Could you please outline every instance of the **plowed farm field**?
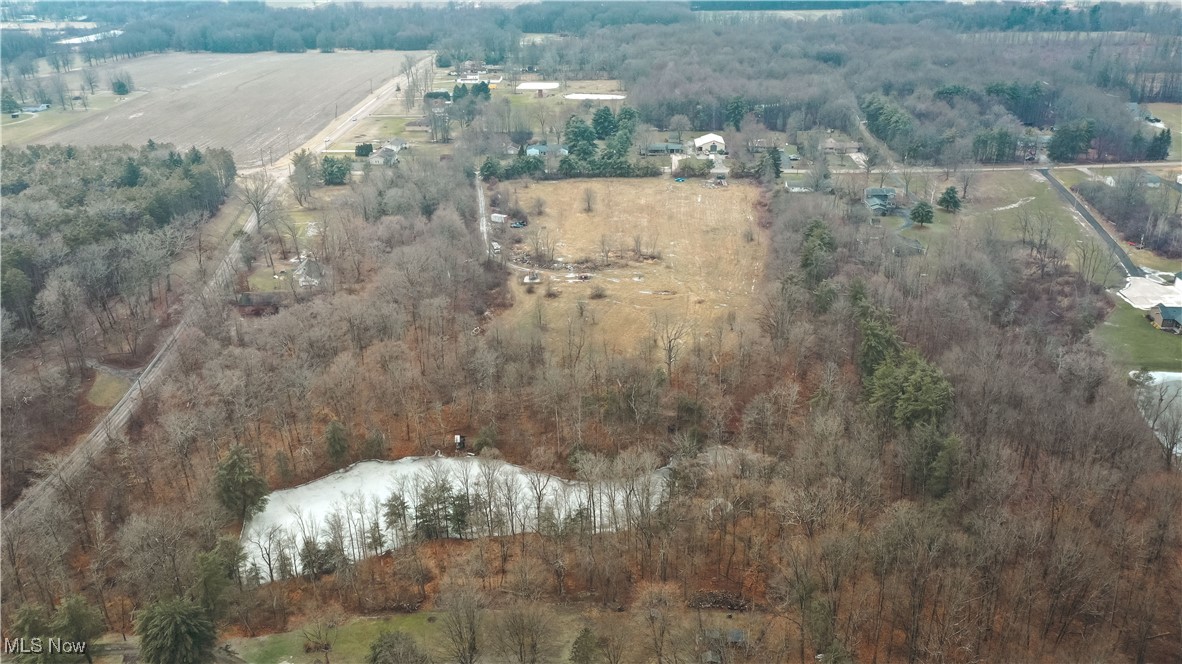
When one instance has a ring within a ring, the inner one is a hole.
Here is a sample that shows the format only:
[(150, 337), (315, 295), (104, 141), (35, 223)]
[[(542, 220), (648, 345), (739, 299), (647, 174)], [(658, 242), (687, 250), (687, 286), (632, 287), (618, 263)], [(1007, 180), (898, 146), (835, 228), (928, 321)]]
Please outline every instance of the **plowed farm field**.
[[(76, 145), (142, 143), (150, 139), (182, 147), (223, 147), (231, 149), (240, 163), (258, 163), (261, 158), (274, 159), (298, 147), (395, 75), (407, 52), (339, 52), (327, 54), (313, 52), (300, 54), (261, 53), (249, 54), (170, 53), (108, 63), (95, 68), (104, 87), (111, 72), (124, 71), (131, 75), (136, 91), (127, 98), (114, 98), (110, 91), (96, 91), (89, 110), (53, 110), (33, 116), (23, 115), (21, 124), (4, 127), (4, 144), (67, 143)], [(71, 89), (78, 89), (82, 77), (79, 69), (65, 75)]]

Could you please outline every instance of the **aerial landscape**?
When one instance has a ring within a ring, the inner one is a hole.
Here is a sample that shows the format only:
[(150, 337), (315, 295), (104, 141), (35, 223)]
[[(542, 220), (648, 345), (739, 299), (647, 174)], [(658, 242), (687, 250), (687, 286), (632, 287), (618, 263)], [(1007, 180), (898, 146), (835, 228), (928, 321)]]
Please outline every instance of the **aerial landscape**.
[(34, 2), (0, 0), (0, 661), (120, 664), (681, 664), (1182, 662), (1182, 8), (1175, 2), (616, 1), (468, 2)]

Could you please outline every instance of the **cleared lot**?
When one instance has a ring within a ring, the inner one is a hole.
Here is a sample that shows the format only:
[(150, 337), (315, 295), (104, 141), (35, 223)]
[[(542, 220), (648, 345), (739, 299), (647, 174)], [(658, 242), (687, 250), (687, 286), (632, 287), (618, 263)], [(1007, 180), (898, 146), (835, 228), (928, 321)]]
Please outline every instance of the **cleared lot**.
[[(406, 52), (267, 54), (169, 54), (112, 63), (98, 69), (104, 83), (110, 71), (125, 70), (144, 94), (100, 111), (52, 111), (78, 117), (62, 126), (61, 118), (54, 119), (54, 129), (45, 134), (14, 138), (14, 142), (93, 144), (141, 143), (149, 139), (182, 146), (231, 148), (241, 164), (258, 163), (260, 159), (275, 159), (303, 144), (332, 121), (337, 113), (344, 113), (394, 75)], [(76, 70), (68, 78), (81, 76)]]
[[(545, 214), (531, 217), (530, 226), (520, 229), (505, 228), (506, 224), (494, 224), (494, 239), (503, 246), (503, 255), (522, 260), (539, 245), (552, 245), (554, 260), (571, 267), (540, 267), (540, 282), (531, 288), (522, 282), (526, 273), (515, 269), (512, 275), (515, 305), (501, 316), (510, 329), (541, 328), (555, 343), (566, 339), (572, 324), (585, 328), (589, 341), (629, 351), (654, 334), (655, 321), (684, 322), (706, 339), (740, 321), (748, 320), (765, 259), (766, 244), (755, 218), (759, 189), (753, 185), (735, 184), (725, 188), (706, 189), (699, 180), (676, 183), (666, 178), (573, 180), (531, 184), (505, 183), (528, 208), (537, 197), (544, 201)], [(592, 212), (586, 212), (588, 191), (592, 198)]]

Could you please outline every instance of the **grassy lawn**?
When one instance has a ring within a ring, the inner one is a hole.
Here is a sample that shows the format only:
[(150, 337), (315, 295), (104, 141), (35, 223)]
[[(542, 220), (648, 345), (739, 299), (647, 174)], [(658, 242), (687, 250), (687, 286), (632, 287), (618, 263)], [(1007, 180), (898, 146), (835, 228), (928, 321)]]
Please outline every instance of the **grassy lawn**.
[(1116, 306), (1109, 316), (1091, 333), (1095, 340), (1108, 349), (1116, 362), (1130, 370), (1146, 368), (1153, 370), (1182, 371), (1182, 338), (1154, 329), (1145, 317), (1145, 312), (1134, 308), (1122, 299), (1114, 298)]
[(1146, 105), (1152, 114), (1161, 119), (1164, 124), (1171, 129), (1171, 136), (1170, 159), (1177, 160), (1182, 157), (1182, 104), (1170, 103), (1151, 103)]
[(120, 97), (108, 92), (101, 92), (87, 98), (89, 109), (83, 109), (77, 101), (75, 110), (57, 108), (56, 102), (51, 110), (34, 114), (24, 113), (16, 120), (4, 114), (0, 129), (0, 141), (5, 145), (25, 144), (99, 113), (108, 111), (120, 104), (147, 94), (146, 92), (135, 92), (129, 95)]
[[(385, 630), (398, 630), (411, 634), (425, 650), (441, 640), (440, 622), (428, 622), (429, 617), (441, 615), (431, 612), (423, 612), (407, 615), (396, 615), (377, 618), (358, 618), (347, 623), (340, 629), (331, 654), (331, 660), (342, 662), (362, 662), (368, 653), (370, 644)], [(304, 664), (316, 661), (316, 654), (305, 654), (303, 646), (306, 639), (300, 629), (292, 631), (258, 638), (232, 640), (231, 645), (243, 659), (254, 664), (278, 664), (285, 661), (295, 664)]]
[(94, 383), (88, 392), (86, 398), (93, 405), (104, 408), (112, 407), (119, 401), (129, 388), (131, 384), (127, 379), (104, 372), (100, 370), (97, 374)]
[[(384, 631), (402, 631), (413, 637), (425, 652), (439, 654), (444, 641), (442, 629), (442, 613), (425, 611), (412, 614), (399, 614), (370, 618), (359, 618), (349, 621), (340, 629), (330, 657), (331, 661), (351, 663), (364, 662), (371, 643)], [(310, 664), (318, 660), (314, 654), (305, 654), (303, 650), (305, 639), (300, 628), (292, 631), (263, 637), (232, 639), (229, 644), (243, 659), (252, 664), (278, 664), (285, 661), (291, 664)], [(552, 621), (552, 634), (555, 642), (561, 644), (559, 661), (566, 661), (570, 645), (576, 637), (583, 624), (580, 612), (553, 606), (549, 616)], [(497, 661), (488, 657), (490, 622), (485, 622), (482, 661)], [(496, 620), (500, 611), (495, 609), (485, 611), (485, 620)]]

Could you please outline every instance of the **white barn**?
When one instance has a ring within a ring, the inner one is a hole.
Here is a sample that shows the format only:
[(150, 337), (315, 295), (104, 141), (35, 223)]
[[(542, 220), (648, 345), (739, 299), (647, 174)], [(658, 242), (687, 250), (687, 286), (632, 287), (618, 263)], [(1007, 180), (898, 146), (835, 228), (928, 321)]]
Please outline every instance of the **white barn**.
[(695, 138), (693, 141), (695, 153), (717, 153), (726, 151), (725, 142), (722, 136), (712, 133)]

